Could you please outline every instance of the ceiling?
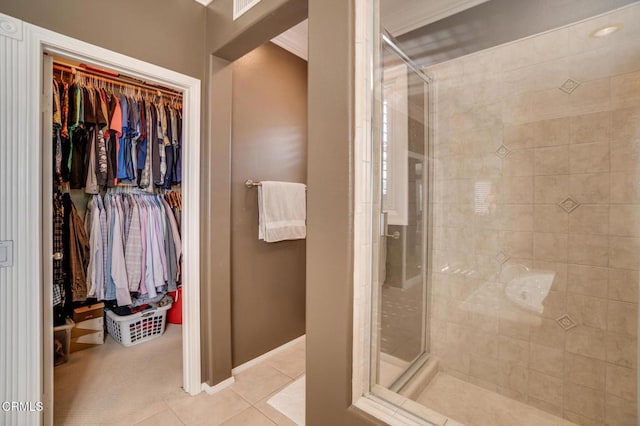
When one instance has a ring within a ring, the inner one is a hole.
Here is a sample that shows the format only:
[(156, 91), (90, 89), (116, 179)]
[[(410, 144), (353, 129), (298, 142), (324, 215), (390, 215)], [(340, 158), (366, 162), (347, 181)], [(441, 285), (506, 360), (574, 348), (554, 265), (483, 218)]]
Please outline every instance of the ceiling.
[[(382, 24), (395, 37), (400, 35), (482, 3), (489, 0), (380, 0), (380, 12)], [(308, 61), (308, 19), (271, 40), (277, 45)], [(208, 0), (195, 0), (199, 2)]]
[(308, 60), (308, 20), (305, 20), (281, 34), (277, 37), (271, 40), (272, 42), (299, 57), (305, 60)]
[[(391, 32), (401, 50), (419, 65), (425, 67), (517, 40), (575, 23), (601, 14), (637, 1), (633, 0), (492, 0), (478, 2), (468, 1), (467, 8), (436, 20), (399, 35)], [(421, 0), (380, 0), (384, 2), (396, 4), (400, 1), (413, 2)]]

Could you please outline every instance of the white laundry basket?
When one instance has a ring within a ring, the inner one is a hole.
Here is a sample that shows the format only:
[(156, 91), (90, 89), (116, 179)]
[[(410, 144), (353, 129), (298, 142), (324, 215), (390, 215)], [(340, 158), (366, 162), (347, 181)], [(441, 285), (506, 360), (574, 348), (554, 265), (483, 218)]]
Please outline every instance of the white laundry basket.
[(115, 340), (124, 346), (127, 347), (142, 343), (153, 339), (162, 335), (164, 331), (166, 323), (166, 315), (172, 304), (169, 304), (150, 311), (142, 312), (126, 316), (120, 316), (109, 310), (106, 311), (107, 327), (108, 334)]

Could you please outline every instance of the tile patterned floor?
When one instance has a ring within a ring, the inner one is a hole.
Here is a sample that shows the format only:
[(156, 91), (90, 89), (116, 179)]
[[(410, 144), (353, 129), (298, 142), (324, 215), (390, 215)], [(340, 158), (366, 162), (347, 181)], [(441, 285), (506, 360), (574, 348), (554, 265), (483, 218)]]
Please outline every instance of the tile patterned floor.
[(294, 422), (266, 403), (268, 399), (299, 377), (305, 372), (305, 340), (301, 341), (257, 365), (236, 375), (236, 382), (229, 387), (212, 395), (202, 393), (194, 397), (185, 394), (181, 389), (182, 374), (181, 327), (169, 324), (165, 334), (160, 338), (126, 349), (108, 337), (104, 345), (81, 352), (73, 353), (68, 363), (55, 368), (55, 395), (54, 424), (59, 425), (202, 425), (249, 426), (274, 425), (295, 426)]

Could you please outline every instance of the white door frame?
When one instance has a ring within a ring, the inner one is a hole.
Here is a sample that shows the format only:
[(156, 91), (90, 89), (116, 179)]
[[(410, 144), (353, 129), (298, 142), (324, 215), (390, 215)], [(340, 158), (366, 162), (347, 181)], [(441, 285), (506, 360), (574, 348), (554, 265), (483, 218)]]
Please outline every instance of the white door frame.
[(50, 187), (43, 187), (43, 182), (52, 181), (44, 174), (51, 157), (43, 157), (42, 133), (46, 128), (40, 119), (49, 108), (42, 100), (42, 90), (33, 90), (43, 87), (43, 53), (47, 52), (114, 70), (128, 75), (183, 91), (184, 116), (183, 120), (184, 144), (183, 156), (184, 168), (182, 191), (185, 209), (182, 220), (183, 270), (183, 389), (191, 395), (197, 395), (202, 389), (200, 339), (200, 227), (199, 219), (200, 169), (200, 125), (201, 91), (200, 80), (59, 34), (27, 23), (23, 23), (24, 47), (25, 55), (23, 65), (28, 90), (25, 95), (26, 110), (24, 126), (27, 136), (26, 140), (33, 157), (28, 164), (32, 169), (31, 178), (25, 184), (24, 196), (32, 198), (32, 206), (39, 206), (37, 215), (28, 215), (29, 224), (36, 234), (32, 241), (38, 241), (41, 245), (33, 247), (31, 253), (43, 253), (42, 261), (33, 263), (42, 291), (36, 291), (37, 297), (32, 314), (34, 329), (39, 329), (39, 344), (31, 349), (42, 362), (34, 379), (39, 382), (33, 385), (41, 389), (42, 400), (45, 404), (45, 414), (41, 420), (46, 424), (52, 423), (52, 394), (53, 360), (52, 345), (45, 343), (45, 339), (52, 340), (52, 316), (43, 314), (50, 311), (51, 290), (44, 285), (43, 277), (47, 277), (46, 265), (50, 264), (51, 237), (44, 234), (42, 225), (46, 212), (50, 212), (50, 206), (43, 204), (52, 197), (44, 195), (51, 192)]

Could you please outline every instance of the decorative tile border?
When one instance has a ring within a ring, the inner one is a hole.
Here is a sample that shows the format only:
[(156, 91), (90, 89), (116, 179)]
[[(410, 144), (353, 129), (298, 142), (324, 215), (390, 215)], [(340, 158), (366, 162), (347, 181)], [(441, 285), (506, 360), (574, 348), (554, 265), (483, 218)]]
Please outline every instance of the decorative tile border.
[(570, 94), (580, 86), (580, 82), (577, 81), (571, 78), (569, 78), (558, 88), (562, 91), (567, 94)]
[(503, 264), (508, 260), (510, 259), (510, 256), (501, 251), (496, 254), (495, 259), (497, 261), (501, 264)]
[(498, 157), (503, 159), (504, 158), (509, 155), (510, 151), (511, 152), (505, 145), (501, 145), (495, 152), (495, 153)]
[(559, 325), (562, 328), (566, 331), (570, 330), (578, 325), (568, 314), (564, 314), (556, 319), (556, 321)]
[(568, 197), (563, 200), (563, 201), (559, 203), (559, 206), (568, 213), (570, 213), (580, 206), (580, 203), (579, 203), (571, 197), (569, 195)]

